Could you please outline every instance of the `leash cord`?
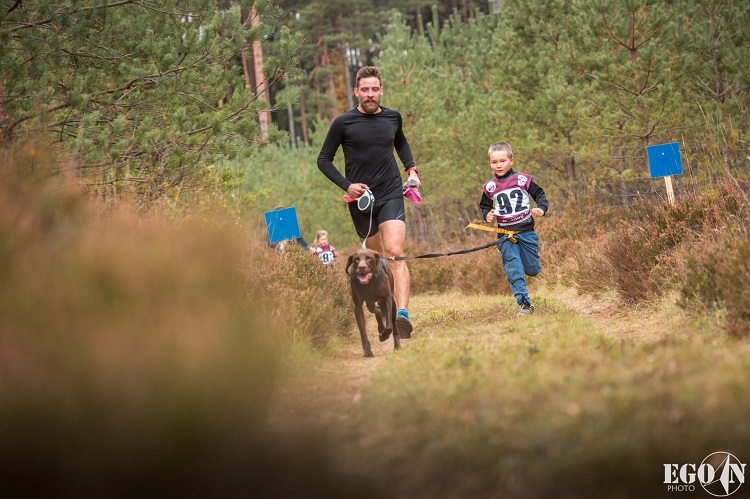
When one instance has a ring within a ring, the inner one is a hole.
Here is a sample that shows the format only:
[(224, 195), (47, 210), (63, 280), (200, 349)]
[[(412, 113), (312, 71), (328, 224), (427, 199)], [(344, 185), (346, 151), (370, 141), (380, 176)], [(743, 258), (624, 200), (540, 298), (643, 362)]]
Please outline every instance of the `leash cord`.
[(411, 259), (432, 258), (462, 254), (464, 254), (477, 251), (498, 245), (508, 238), (508, 234), (490, 243), (480, 246), (472, 248), (443, 253), (434, 253), (415, 256), (411, 256), (388, 257), (387, 260), (396, 261), (407, 260)]
[(371, 198), (371, 203), (369, 215), (369, 221), (368, 232), (366, 236), (362, 241), (362, 247), (363, 249), (367, 249), (366, 244), (367, 238), (369, 238), (372, 227), (372, 223), (374, 207), (374, 195), (371, 195), (372, 199)]

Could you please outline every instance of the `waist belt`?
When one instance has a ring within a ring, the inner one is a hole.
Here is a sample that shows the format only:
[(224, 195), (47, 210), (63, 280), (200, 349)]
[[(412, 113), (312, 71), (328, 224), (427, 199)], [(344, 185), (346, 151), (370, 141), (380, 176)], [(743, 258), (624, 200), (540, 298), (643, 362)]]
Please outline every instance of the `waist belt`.
[(505, 229), (498, 227), (490, 227), (474, 223), (470, 223), (466, 228), (470, 228), (475, 229), (502, 234), (506, 234), (511, 242), (516, 243), (517, 239), (513, 236), (522, 231), (514, 231)]

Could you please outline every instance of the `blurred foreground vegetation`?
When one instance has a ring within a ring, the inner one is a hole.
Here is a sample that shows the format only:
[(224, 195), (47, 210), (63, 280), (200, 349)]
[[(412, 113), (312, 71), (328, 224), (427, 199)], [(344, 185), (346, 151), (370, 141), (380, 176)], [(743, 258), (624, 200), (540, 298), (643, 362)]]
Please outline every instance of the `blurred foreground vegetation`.
[[(251, 491), (259, 497), (295, 497), (312, 488), (337, 495), (349, 487), (325, 472), (326, 452), (309, 434), (287, 441), (268, 439), (261, 427), (282, 355), (290, 351), (296, 334), (308, 340), (318, 330), (336, 332), (349, 311), (340, 303), (345, 295), (319, 264), (300, 275), (289, 269), (296, 255), (278, 255), (246, 235), (237, 221), (218, 209), (179, 219), (158, 208), (146, 213), (127, 203), (106, 204), (90, 200), (76, 179), (49, 153), (29, 147), (0, 161), (0, 465), (0, 482), (9, 497), (40, 497), (227, 496)], [(295, 469), (301, 481), (284, 479), (288, 466)]]

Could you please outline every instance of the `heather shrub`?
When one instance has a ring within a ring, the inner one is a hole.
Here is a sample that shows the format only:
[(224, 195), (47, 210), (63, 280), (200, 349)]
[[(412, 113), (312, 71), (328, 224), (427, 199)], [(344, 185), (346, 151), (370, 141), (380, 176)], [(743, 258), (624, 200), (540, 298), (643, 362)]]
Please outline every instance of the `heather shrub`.
[[(412, 293), (439, 292), (454, 290), (470, 293), (510, 294), (510, 288), (504, 273), (499, 252), (494, 246), (473, 252), (435, 258), (415, 259), (408, 261), (412, 283)], [(494, 240), (494, 234), (488, 234), (485, 238), (475, 237), (465, 237), (457, 238), (454, 243), (444, 243), (438, 247), (422, 248), (409, 248), (408, 255), (416, 255), (454, 252), (482, 246)]]
[(612, 287), (613, 277), (613, 269), (602, 248), (608, 236), (622, 217), (622, 209), (604, 205), (593, 205), (580, 200), (570, 202), (566, 207), (551, 212), (538, 223), (537, 230), (540, 235), (540, 247), (544, 268), (539, 277), (549, 284), (561, 284), (567, 286), (575, 286), (579, 292), (596, 294)]
[(285, 343), (303, 341), (319, 347), (325, 345), (333, 336), (349, 334), (353, 325), (353, 318), (348, 279), (345, 273), (346, 254), (343, 250), (340, 257), (330, 266), (324, 266), (319, 259), (296, 244), (290, 244), (284, 252), (280, 253), (264, 245), (254, 244), (250, 250), (251, 256), (244, 268), (252, 295), (262, 295), (274, 303), (274, 317), (282, 325), (277, 334), (288, 336)]
[[(0, 163), (0, 370), (0, 477), (7, 495), (129, 497), (146, 495), (225, 496), (250, 493), (259, 497), (294, 497), (315, 489), (338, 497), (346, 486), (328, 473), (326, 451), (310, 432), (288, 440), (269, 436), (263, 427), (278, 368), (280, 338), (285, 338), (284, 303), (272, 301), (261, 284), (248, 282), (242, 271), (249, 257), (246, 243), (233, 223), (213, 219), (207, 214), (171, 222), (155, 213), (136, 215), (133, 206), (112, 203), (105, 211), (82, 195), (75, 182), (39, 160), (27, 157)], [(282, 478), (293, 469), (295, 481)]]
[(679, 305), (688, 310), (701, 313), (710, 313), (716, 310), (723, 310), (724, 320), (723, 326), (729, 334), (745, 338), (750, 337), (750, 289), (746, 284), (750, 279), (750, 243), (746, 232), (728, 231), (720, 235), (715, 235), (702, 241), (687, 259), (686, 270), (680, 291)]
[(568, 270), (568, 279), (561, 279), (562, 283), (570, 283), (575, 286), (576, 290), (581, 293), (586, 293), (597, 296), (613, 288), (615, 280), (616, 273), (611, 261), (607, 256), (604, 249), (609, 241), (609, 235), (600, 234), (583, 240), (570, 241), (570, 255), (567, 260), (573, 263), (573, 268)]
[(685, 244), (692, 245), (707, 228), (715, 227), (719, 222), (716, 210), (712, 208), (710, 201), (700, 194), (687, 194), (673, 204), (639, 201), (632, 204), (626, 211), (627, 218), (620, 221), (605, 243), (603, 249), (613, 269), (614, 286), (621, 298), (628, 303), (640, 303), (653, 300), (676, 283), (674, 277), (680, 273), (681, 267), (678, 249)]
[(707, 224), (701, 238), (692, 246), (686, 247), (682, 257), (685, 262), (685, 270), (679, 286), (680, 296), (679, 305), (688, 310), (703, 312), (723, 310), (724, 318), (724, 328), (732, 335), (746, 337), (750, 334), (750, 251), (750, 240), (748, 236), (750, 209), (744, 184), (730, 179), (718, 188), (705, 194), (706, 202), (713, 209), (708, 217), (712, 223)]

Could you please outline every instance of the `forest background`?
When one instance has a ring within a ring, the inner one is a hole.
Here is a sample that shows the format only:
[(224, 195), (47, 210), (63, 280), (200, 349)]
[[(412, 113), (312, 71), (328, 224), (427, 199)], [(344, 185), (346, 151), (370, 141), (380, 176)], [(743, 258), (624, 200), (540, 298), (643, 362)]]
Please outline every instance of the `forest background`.
[(478, 186), (487, 178), (486, 149), (495, 140), (508, 140), (517, 152), (516, 167), (533, 174), (554, 201), (556, 212), (575, 199), (620, 206), (663, 192), (662, 182), (649, 180), (646, 146), (679, 141), (687, 175), (676, 177), (678, 194), (712, 185), (717, 168), (732, 175), (747, 169), (749, 8), (731, 2), (705, 1), (604, 2), (596, 1), (526, 2), (451, 2), (197, 2), (172, 5), (168, 2), (56, 3), (47, 5), (8, 3), (0, 20), (2, 83), (0, 87), (0, 119), (5, 145), (41, 133), (45, 144), (60, 146), (74, 155), (79, 176), (100, 198), (134, 197), (142, 201), (168, 203), (178, 210), (191, 211), (207, 191), (216, 188), (238, 212), (263, 211), (280, 204), (296, 204), (305, 235), (325, 226), (341, 246), (355, 242), (339, 192), (315, 169), (317, 151), (331, 119), (353, 105), (350, 88), (359, 65), (377, 63), (384, 73), (384, 105), (402, 111), (405, 129), (423, 176), (425, 203), (409, 212), (409, 235), (415, 243), (436, 243), (457, 234), (477, 213)]
[[(206, 485), (250, 481), (260, 493), (298, 485), (304, 491), (348, 486), (334, 470), (317, 471), (325, 446), (307, 445), (309, 435), (280, 445), (262, 430), (270, 395), (288, 363), (315, 372), (310, 345), (321, 349), (353, 336), (344, 272), (329, 272), (301, 250), (278, 255), (267, 248), (262, 213), (280, 204), (296, 206), (305, 237), (324, 227), (342, 253), (357, 245), (340, 191), (318, 171), (315, 160), (331, 119), (353, 105), (349, 89), (357, 67), (374, 62), (384, 71), (384, 105), (400, 111), (424, 184), (422, 205), (408, 205), (408, 254), (463, 248), (489, 240), (463, 228), (478, 215), (479, 186), (491, 176), (485, 156), (490, 142), (507, 139), (514, 147), (517, 168), (532, 173), (552, 201), (550, 213), (539, 222), (544, 273), (529, 282), (533, 290), (564, 288), (616, 303), (609, 312), (646, 311), (652, 319), (665, 302), (684, 323), (647, 344), (589, 333), (553, 296), (541, 299), (527, 338), (512, 319), (495, 332), (499, 312), (512, 314), (498, 257), (494, 251), (410, 263), (415, 300), (437, 305), (415, 320), (447, 344), (414, 341), (380, 378), (384, 391), (366, 396), (367, 414), (413, 413), (416, 390), (399, 385), (400, 370), (412, 371), (434, 403), (400, 435), (406, 447), (425, 450), (420, 475), (403, 466), (403, 497), (417, 490), (449, 494), (507, 491), (510, 497), (534, 497), (518, 483), (539, 485), (537, 497), (560, 497), (559, 485), (591, 487), (596, 493), (571, 492), (567, 497), (602, 497), (614, 476), (622, 483), (661, 484), (663, 479), (642, 473), (694, 450), (691, 443), (747, 445), (747, 339), (750, 335), (750, 207), (747, 187), (750, 80), (750, 3), (707, 0), (633, 1), (628, 0), (389, 2), (384, 1), (240, 2), (144, 0), (64, 2), (0, 1), (0, 125), (3, 158), (0, 167), (0, 403), (0, 470), (7, 483), (59, 489), (141, 492), (154, 479), (172, 492), (180, 480)], [(647, 145), (679, 142), (685, 174), (675, 177), (676, 203), (668, 203), (663, 180), (648, 177)], [(382, 417), (380, 439), (390, 441), (393, 430), (392, 417)], [(379, 476), (389, 476), (391, 454), (380, 450)], [(492, 324), (466, 341), (450, 335)], [(293, 482), (284, 478), (288, 470), (316, 472)], [(477, 482), (446, 482), (456, 469)], [(456, 309), (454, 294), (477, 299)], [(579, 459), (557, 459), (573, 447)], [(560, 327), (542, 341), (533, 334)], [(487, 435), (512, 436), (497, 445)]]

